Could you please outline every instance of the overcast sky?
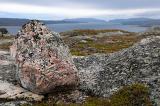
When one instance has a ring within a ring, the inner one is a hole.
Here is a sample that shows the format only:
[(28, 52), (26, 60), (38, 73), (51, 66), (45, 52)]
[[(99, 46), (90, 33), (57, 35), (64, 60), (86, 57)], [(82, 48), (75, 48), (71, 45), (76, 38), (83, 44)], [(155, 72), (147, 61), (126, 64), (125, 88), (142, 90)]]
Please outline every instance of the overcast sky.
[(108, 20), (118, 18), (133, 18), (137, 17), (156, 18), (160, 18), (160, 0), (0, 0), (0, 17), (16, 18), (20, 18), (41, 19), (45, 19), (58, 20), (66, 18), (96, 18)]

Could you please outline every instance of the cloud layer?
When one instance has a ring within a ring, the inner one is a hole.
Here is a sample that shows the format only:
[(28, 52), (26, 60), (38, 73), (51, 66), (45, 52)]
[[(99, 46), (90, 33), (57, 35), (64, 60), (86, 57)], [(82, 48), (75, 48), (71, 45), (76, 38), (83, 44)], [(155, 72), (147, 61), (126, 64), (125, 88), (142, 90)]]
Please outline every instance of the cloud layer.
[(28, 18), (49, 19), (56, 19), (71, 18), (88, 17), (92, 17), (105, 19), (107, 20), (113, 18), (123, 18), (138, 17), (159, 18), (160, 16), (159, 14), (160, 10), (160, 0), (14, 0), (14, 3), (13, 0), (1, 0), (0, 3), (0, 17), (7, 17)]

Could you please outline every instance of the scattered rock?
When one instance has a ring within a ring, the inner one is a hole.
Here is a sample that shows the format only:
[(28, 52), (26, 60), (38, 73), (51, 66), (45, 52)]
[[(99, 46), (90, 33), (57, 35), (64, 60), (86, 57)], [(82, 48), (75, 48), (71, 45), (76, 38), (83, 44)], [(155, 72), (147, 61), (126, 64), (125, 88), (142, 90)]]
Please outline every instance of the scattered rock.
[(84, 100), (88, 97), (84, 94), (86, 93), (81, 92), (78, 90), (72, 90), (74, 91), (65, 92), (55, 93), (54, 95), (50, 94), (52, 95), (48, 95), (49, 100), (55, 101), (55, 103), (59, 103), (60, 102), (68, 104), (71, 103), (82, 103), (86, 101)]
[(140, 36), (144, 38), (144, 37), (155, 36), (160, 36), (160, 26), (154, 26), (149, 28), (144, 32), (142, 32), (137, 35)]
[(86, 40), (82, 40), (79, 42), (83, 43), (87, 43), (87, 41)]
[(14, 63), (14, 61), (10, 56), (9, 52), (5, 51), (0, 51), (0, 80), (5, 81), (6, 81), (13, 84), (17, 84), (16, 75), (16, 67)]
[(98, 38), (102, 38), (106, 36), (116, 36), (129, 35), (131, 33), (119, 31), (114, 31), (116, 32), (112, 32), (100, 33), (96, 35), (93, 35)]
[(28, 103), (32, 101), (41, 101), (43, 98), (43, 96), (40, 96), (36, 94), (34, 94), (24, 89), (19, 86), (18, 85), (16, 78), (16, 67), (14, 63), (14, 61), (10, 56), (9, 52), (5, 51), (0, 51), (0, 106), (19, 106), (25, 103)]
[(160, 37), (158, 36), (154, 36), (142, 40), (142, 41), (127, 49), (125, 49), (116, 53), (105, 55), (92, 55), (85, 57), (74, 57), (74, 61), (79, 72), (78, 72), (80, 79), (80, 88), (81, 90), (91, 94), (99, 96), (108, 97), (112, 95), (112, 94), (123, 86), (135, 83), (143, 83), (149, 86), (149, 87), (151, 91), (151, 97), (154, 101), (158, 101), (160, 98), (160, 66), (159, 68), (160, 62)]
[(0, 95), (2, 95), (6, 93), (5, 91), (1, 91), (0, 89)]
[(24, 101), (10, 101), (12, 102), (8, 102), (0, 103), (0, 106), (22, 106), (26, 104), (32, 105), (31, 104), (31, 103)]
[(44, 97), (33, 93), (26, 90), (20, 87), (18, 87), (12, 84), (2, 81), (0, 81), (0, 86), (1, 84), (0, 89), (1, 93), (0, 96), (0, 100), (13, 100), (11, 101), (15, 100), (16, 101), (20, 100), (33, 101), (42, 101), (42, 100)]
[(158, 33), (159, 32), (160, 34), (160, 26), (152, 26), (154, 27), (150, 27), (147, 31), (148, 32), (157, 32)]
[(17, 38), (16, 38), (14, 43), (11, 48), (11, 54), (16, 57), (17, 69), (17, 74), (21, 84), (23, 87), (33, 92), (40, 94), (44, 94), (56, 91), (58, 87), (70, 89), (74, 87), (78, 84), (77, 70), (73, 63), (68, 47), (65, 45), (61, 39), (59, 34), (54, 32), (49, 31), (46, 26), (42, 23), (38, 21), (34, 20), (33, 20), (28, 23), (24, 25), (17, 35)]

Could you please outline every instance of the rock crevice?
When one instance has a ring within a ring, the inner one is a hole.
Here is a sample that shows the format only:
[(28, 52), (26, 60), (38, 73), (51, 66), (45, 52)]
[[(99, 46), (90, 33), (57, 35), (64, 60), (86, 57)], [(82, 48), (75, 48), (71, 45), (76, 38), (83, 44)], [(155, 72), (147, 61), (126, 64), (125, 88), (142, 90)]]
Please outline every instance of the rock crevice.
[(154, 100), (159, 100), (160, 98), (160, 92), (159, 88), (160, 84), (160, 66), (159, 68), (160, 62), (160, 37), (158, 36), (151, 36), (153, 37), (146, 38), (142, 40), (138, 43), (131, 47), (118, 52), (107, 55), (92, 55), (84, 57), (75, 57), (74, 60), (76, 67), (77, 67), (80, 79), (80, 89), (86, 92), (89, 92), (95, 95), (99, 96), (108, 97), (110, 96), (116, 91), (122, 87), (126, 85), (128, 85), (136, 83), (142, 83), (147, 85), (151, 91), (151, 98)]

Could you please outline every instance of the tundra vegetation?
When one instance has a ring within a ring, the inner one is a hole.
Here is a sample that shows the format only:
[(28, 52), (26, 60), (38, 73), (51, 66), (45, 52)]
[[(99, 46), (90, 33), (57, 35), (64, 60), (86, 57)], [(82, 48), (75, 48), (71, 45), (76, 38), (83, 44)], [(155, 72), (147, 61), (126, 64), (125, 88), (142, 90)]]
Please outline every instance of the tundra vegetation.
[[(126, 86), (125, 86), (116, 92), (109, 98), (92, 97), (88, 97), (85, 102), (81, 104), (73, 103), (66, 103), (59, 101), (58, 102), (51, 99), (52, 100), (47, 100), (40, 103), (36, 103), (32, 106), (152, 106), (152, 103), (149, 97), (149, 92), (148, 87), (144, 86), (146, 85), (140, 84), (136, 83), (138, 84), (134, 84)], [(22, 106), (29, 106), (29, 104), (25, 104)]]
[[(69, 47), (71, 51), (72, 55), (79, 56), (83, 56), (90, 55), (96, 53), (111, 53), (119, 51), (125, 48), (127, 48), (131, 46), (142, 39), (143, 38), (139, 36), (138, 37), (136, 33), (124, 31), (122, 30), (72, 30), (74, 31), (64, 32), (60, 33), (64, 41)], [(33, 103), (35, 104), (32, 106), (152, 106), (151, 99), (150, 101), (149, 94), (149, 88), (142, 84), (133, 84), (131, 85), (125, 86), (116, 92), (109, 98), (104, 98), (89, 96), (90, 97), (86, 98), (86, 101), (81, 104), (73, 103), (66, 103), (62, 101), (56, 101), (51, 98), (47, 98), (42, 102)], [(11, 46), (14, 37), (10, 36), (2, 36), (4, 37), (0, 37), (0, 49), (7, 50), (9, 50), (9, 46)], [(21, 106), (30, 106), (29, 104), (25, 104)], [(3, 41), (9, 41), (4, 43), (3, 42)]]
[(73, 31), (65, 32), (61, 33), (62, 36), (65, 43), (68, 44), (71, 50), (72, 55), (80, 56), (84, 56), (89, 55), (96, 53), (111, 53), (119, 51), (125, 48), (127, 48), (131, 46), (135, 43), (139, 41), (142, 38), (138, 36), (136, 36), (136, 33), (124, 31), (122, 30), (75, 30)]
[(14, 37), (12, 36), (0, 36), (0, 49), (3, 50), (9, 50), (9, 48), (12, 44)]

